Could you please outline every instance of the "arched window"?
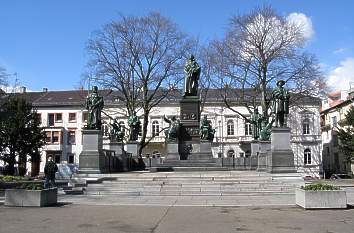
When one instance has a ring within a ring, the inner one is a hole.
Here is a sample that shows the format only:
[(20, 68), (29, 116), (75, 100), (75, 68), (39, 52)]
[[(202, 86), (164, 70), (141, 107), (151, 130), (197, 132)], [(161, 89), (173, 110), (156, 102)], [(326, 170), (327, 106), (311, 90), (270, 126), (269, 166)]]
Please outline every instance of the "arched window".
[(155, 120), (155, 121), (152, 122), (152, 134), (153, 138), (155, 136), (159, 136), (159, 130), (160, 132), (159, 126), (159, 122)]
[(123, 133), (125, 134), (125, 125), (124, 121), (120, 121), (119, 123), (121, 127)]
[(248, 122), (246, 122), (245, 125), (245, 135), (248, 136), (252, 135), (252, 125)]
[(307, 165), (311, 164), (311, 150), (308, 148), (304, 150), (304, 165)]
[(236, 152), (232, 149), (231, 149), (227, 151), (227, 157), (234, 157), (235, 153)]
[(230, 136), (228, 135), (233, 135), (235, 134), (234, 129), (234, 124), (233, 120), (228, 120), (227, 123), (227, 135)]
[(308, 120), (307, 118), (303, 120), (303, 125), (302, 123), (303, 129), (303, 134), (306, 135), (310, 134), (310, 123), (309, 118)]
[(101, 127), (102, 133), (103, 131), (103, 136), (108, 136), (109, 134), (109, 126), (105, 123), (103, 123)]

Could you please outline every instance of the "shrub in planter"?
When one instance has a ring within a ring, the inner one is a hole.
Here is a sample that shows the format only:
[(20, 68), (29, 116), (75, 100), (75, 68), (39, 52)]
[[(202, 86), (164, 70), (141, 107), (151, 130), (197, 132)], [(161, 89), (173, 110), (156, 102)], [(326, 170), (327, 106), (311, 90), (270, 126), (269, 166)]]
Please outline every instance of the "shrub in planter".
[(296, 189), (296, 204), (306, 209), (314, 209), (335, 208), (347, 208), (347, 201), (346, 194), (345, 190), (341, 190), (334, 186), (325, 184), (319, 184), (313, 184), (303, 187)]

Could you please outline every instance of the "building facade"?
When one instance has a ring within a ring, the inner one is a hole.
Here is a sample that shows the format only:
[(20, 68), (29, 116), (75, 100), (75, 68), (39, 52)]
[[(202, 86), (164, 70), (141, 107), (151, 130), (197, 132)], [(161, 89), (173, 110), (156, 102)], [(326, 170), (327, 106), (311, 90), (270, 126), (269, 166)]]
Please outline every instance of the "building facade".
[(349, 90), (343, 91), (339, 91), (333, 92), (328, 95), (327, 99), (323, 100), (321, 112), (321, 124), (323, 147), (323, 168), (325, 173), (327, 177), (334, 173), (341, 173), (348, 174), (352, 173), (351, 163), (339, 149), (339, 142), (337, 133), (339, 128), (345, 127), (345, 116), (349, 109), (354, 106), (353, 102), (354, 98), (354, 84), (352, 84)]
[[(46, 144), (42, 149), (42, 163), (35, 165), (42, 172), (46, 159), (51, 155), (58, 164), (66, 164), (72, 166), (78, 166), (80, 153), (82, 149), (82, 131), (87, 121), (87, 113), (84, 107), (84, 102), (88, 92), (83, 90), (67, 91), (46, 91), (19, 94), (30, 100), (36, 110), (47, 135)], [(318, 177), (322, 170), (322, 153), (320, 123), (320, 100), (313, 98), (309, 98), (300, 106), (291, 107), (287, 125), (291, 128), (291, 141), (296, 169), (305, 176), (311, 176)], [(209, 92), (203, 105), (201, 116), (206, 115), (211, 122), (213, 127), (216, 131), (212, 147), (213, 157), (246, 157), (251, 156), (252, 126), (237, 114), (226, 107), (217, 96), (217, 90)], [(166, 99), (153, 109), (149, 117), (147, 137), (152, 140), (143, 150), (142, 157), (165, 157), (166, 149), (164, 129), (168, 127), (168, 123), (164, 121), (164, 117), (179, 116), (179, 96)], [(111, 118), (115, 118), (127, 127), (127, 113), (121, 100), (116, 92), (104, 91), (99, 93), (104, 97), (105, 105), (102, 116), (103, 122), (104, 148), (109, 149), (109, 140), (108, 136)], [(234, 105), (234, 109), (246, 116), (251, 116), (246, 107)]]

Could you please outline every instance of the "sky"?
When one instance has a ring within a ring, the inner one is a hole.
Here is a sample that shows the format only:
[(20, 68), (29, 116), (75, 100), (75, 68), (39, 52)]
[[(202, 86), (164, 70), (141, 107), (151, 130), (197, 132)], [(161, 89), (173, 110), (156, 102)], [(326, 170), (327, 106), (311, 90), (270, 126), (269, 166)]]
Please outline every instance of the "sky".
[(350, 81), (354, 82), (354, 28), (352, 24), (354, 20), (354, 1), (348, 0), (276, 0), (272, 1), (256, 0), (208, 0), (177, 0), (173, 1), (161, 0), (125, 0), (45, 0), (0, 0), (0, 66), (5, 68), (9, 74), (10, 84), (15, 83), (15, 79), (29, 90), (34, 91), (41, 91), (43, 87), (53, 90), (67, 90), (77, 88), (88, 60), (85, 48), (87, 41), (95, 31), (111, 21), (119, 19), (120, 14), (132, 16), (142, 16), (151, 11), (157, 11), (169, 18), (178, 25), (180, 29), (198, 38), (203, 42), (222, 37), (232, 16), (246, 13), (258, 6), (269, 4), (280, 14), (298, 20), (306, 25), (309, 41), (304, 49), (315, 55), (329, 84), (332, 89), (347, 89)]

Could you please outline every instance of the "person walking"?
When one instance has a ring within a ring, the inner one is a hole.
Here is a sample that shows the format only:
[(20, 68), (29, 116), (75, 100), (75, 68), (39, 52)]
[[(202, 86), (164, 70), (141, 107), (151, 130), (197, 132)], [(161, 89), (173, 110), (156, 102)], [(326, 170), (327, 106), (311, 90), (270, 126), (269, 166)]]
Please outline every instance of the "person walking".
[(48, 160), (46, 164), (44, 169), (45, 177), (45, 181), (44, 188), (56, 187), (55, 186), (55, 174), (58, 170), (58, 168), (56, 164), (53, 160), (52, 157), (48, 157)]

